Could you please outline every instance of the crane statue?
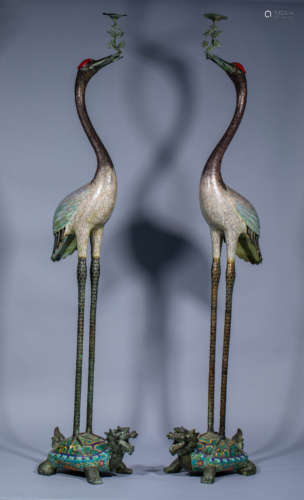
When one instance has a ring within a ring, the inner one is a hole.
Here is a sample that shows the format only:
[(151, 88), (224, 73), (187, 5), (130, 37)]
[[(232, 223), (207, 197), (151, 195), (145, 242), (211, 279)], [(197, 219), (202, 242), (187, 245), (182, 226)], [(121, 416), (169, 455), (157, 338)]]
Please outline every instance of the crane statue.
[[(90, 483), (96, 484), (101, 483), (100, 472), (105, 471), (105, 458), (113, 455), (111, 447), (107, 440), (93, 433), (92, 428), (95, 350), (96, 314), (98, 284), (100, 273), (100, 247), (105, 224), (109, 220), (115, 205), (117, 185), (115, 170), (108, 152), (94, 129), (87, 112), (85, 101), (85, 95), (87, 84), (100, 69), (122, 58), (121, 52), (124, 42), (119, 40), (123, 34), (116, 22), (122, 16), (118, 14), (106, 14), (112, 19), (113, 24), (109, 32), (112, 37), (109, 46), (115, 49), (115, 53), (97, 60), (85, 59), (78, 67), (75, 85), (75, 100), (77, 112), (83, 128), (97, 157), (97, 168), (92, 181), (65, 197), (56, 209), (53, 221), (54, 245), (51, 260), (58, 261), (65, 258), (77, 250), (78, 256), (77, 274), (78, 288), (78, 319), (73, 433), (72, 437), (66, 439), (56, 427), (52, 442), (54, 446), (47, 459), (38, 466), (38, 473), (45, 475), (51, 475), (62, 469), (83, 471)], [(91, 266), (90, 270), (91, 290), (88, 378), (86, 432), (80, 434), (80, 420), (84, 323), (85, 291), (87, 272), (86, 260), (89, 240), (91, 244)], [(118, 472), (131, 473), (122, 462), (123, 451), (134, 452), (132, 448), (127, 439), (136, 437), (136, 431), (129, 432), (129, 428), (118, 428), (116, 433), (119, 452), (120, 461), (115, 460), (115, 470)]]
[[(235, 134), (242, 119), (245, 110), (247, 93), (246, 74), (244, 67), (240, 63), (234, 62), (230, 63), (211, 53), (211, 49), (220, 45), (217, 39), (218, 33), (216, 22), (227, 17), (216, 14), (206, 14), (205, 16), (213, 21), (212, 27), (204, 34), (211, 37), (211, 42), (204, 41), (203, 45), (206, 49), (206, 56), (224, 70), (235, 86), (236, 92), (236, 106), (234, 115), (226, 131), (208, 158), (201, 177), (200, 186), (200, 204), (202, 213), (210, 229), (212, 245), (211, 294), (211, 312), (208, 391), (208, 428), (205, 434), (200, 435), (183, 428), (175, 428), (175, 432), (167, 434), (170, 439), (174, 439), (174, 444), (169, 448), (172, 453), (180, 456), (166, 469), (166, 473), (179, 471), (184, 462), (194, 471), (202, 470), (202, 482), (212, 483), (217, 472), (232, 471), (247, 475), (254, 474), (256, 470), (255, 466), (243, 451), (243, 439), (240, 429), (232, 439), (226, 438), (225, 428), (226, 418), (227, 381), (233, 289), (235, 278), (235, 256), (253, 264), (259, 264), (262, 260), (259, 244), (260, 225), (258, 216), (254, 208), (248, 200), (229, 187), (224, 181), (221, 174), (221, 165), (223, 156)], [(214, 432), (214, 404), (217, 306), (218, 288), (220, 277), (220, 260), (223, 240), (226, 244), (227, 254), (226, 281), (226, 298), (221, 383), (219, 432)], [(190, 460), (181, 460), (181, 456), (190, 456)], [(192, 443), (189, 450), (189, 442)]]

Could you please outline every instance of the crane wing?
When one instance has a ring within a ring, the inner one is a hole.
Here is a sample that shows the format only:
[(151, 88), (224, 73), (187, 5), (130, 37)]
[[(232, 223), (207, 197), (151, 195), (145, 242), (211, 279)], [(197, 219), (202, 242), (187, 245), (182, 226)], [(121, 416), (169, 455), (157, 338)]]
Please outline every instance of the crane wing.
[(238, 213), (244, 221), (249, 228), (256, 234), (259, 235), (260, 233), (260, 227), (259, 218), (254, 208), (255, 207), (250, 206), (249, 204), (246, 206), (239, 201), (236, 201), (235, 206)]
[(259, 246), (260, 224), (258, 215), (256, 211), (249, 201), (236, 192), (229, 188), (233, 204), (238, 214), (245, 224), (247, 229), (246, 233), (241, 234), (239, 238), (236, 253), (238, 257), (253, 264), (258, 264), (262, 261), (262, 257)]
[(65, 197), (58, 206), (55, 212), (53, 220), (53, 233), (56, 233), (65, 227), (69, 223), (76, 212), (79, 206), (85, 197), (86, 192), (85, 187), (83, 187)]
[(66, 226), (69, 224), (76, 213), (85, 197), (87, 191), (85, 186), (65, 197), (56, 209), (53, 220), (54, 246), (51, 258), (55, 261), (65, 258), (76, 250), (77, 246), (76, 238), (74, 234), (64, 235)]

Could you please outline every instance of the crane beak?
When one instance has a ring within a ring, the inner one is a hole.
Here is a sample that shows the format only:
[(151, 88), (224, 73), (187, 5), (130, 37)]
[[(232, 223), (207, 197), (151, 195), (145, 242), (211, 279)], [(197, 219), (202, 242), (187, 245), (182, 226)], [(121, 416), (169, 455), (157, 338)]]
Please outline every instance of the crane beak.
[(236, 72), (236, 68), (232, 65), (226, 61), (217, 56), (213, 54), (208, 53), (207, 56), (208, 59), (210, 59), (225, 71), (231, 74)]
[(123, 56), (118, 52), (117, 54), (113, 54), (109, 56), (107, 56), (93, 62), (89, 67), (97, 71), (111, 63), (118, 60), (122, 58)]

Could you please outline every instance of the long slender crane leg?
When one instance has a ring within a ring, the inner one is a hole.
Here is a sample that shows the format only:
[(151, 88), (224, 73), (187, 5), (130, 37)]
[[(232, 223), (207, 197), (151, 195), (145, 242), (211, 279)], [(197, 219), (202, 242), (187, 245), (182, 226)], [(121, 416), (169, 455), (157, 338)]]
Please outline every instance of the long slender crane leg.
[(220, 401), (220, 424), (219, 431), (220, 435), (225, 436), (226, 411), (227, 391), (227, 380), (228, 368), (229, 352), (230, 340), (231, 324), (232, 302), (233, 289), (235, 278), (235, 252), (236, 242), (232, 241), (226, 235), (227, 251), (226, 285), (226, 304), (225, 311), (224, 336), (222, 362), (221, 392)]
[(215, 365), (216, 343), (216, 332), (217, 310), (218, 288), (221, 272), (220, 265), (220, 261), (222, 241), (222, 235), (217, 231), (211, 230), (212, 249), (213, 259), (211, 271), (211, 310), (210, 333), (209, 367), (208, 392), (208, 431), (214, 431), (214, 403), (215, 381)]
[(95, 348), (96, 328), (96, 312), (98, 288), (100, 273), (100, 250), (103, 231), (103, 227), (91, 231), (91, 266), (90, 270), (91, 286), (91, 295), (90, 318), (89, 350), (88, 384), (87, 401), (87, 418), (86, 431), (90, 433), (92, 432), (93, 401), (94, 383)]
[(86, 254), (88, 243), (88, 238), (83, 235), (79, 238), (77, 238), (78, 256), (77, 276), (78, 286), (78, 314), (77, 337), (76, 371), (75, 382), (74, 413), (73, 437), (75, 437), (79, 434), (80, 422), (81, 389), (82, 381), (82, 370), (83, 348), (84, 324), (85, 293), (85, 289), (87, 273), (86, 258)]

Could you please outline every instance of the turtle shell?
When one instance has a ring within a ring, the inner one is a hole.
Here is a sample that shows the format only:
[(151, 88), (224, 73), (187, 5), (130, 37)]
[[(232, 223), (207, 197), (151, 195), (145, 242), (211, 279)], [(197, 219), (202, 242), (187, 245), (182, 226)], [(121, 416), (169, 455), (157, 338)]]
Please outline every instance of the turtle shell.
[(210, 465), (215, 466), (217, 472), (226, 471), (234, 472), (248, 462), (248, 456), (236, 443), (233, 439), (223, 438), (216, 433), (208, 432), (199, 436), (196, 449), (190, 454), (192, 469), (194, 471), (202, 471), (206, 466)]
[(51, 464), (58, 469), (67, 469), (77, 471), (83, 471), (90, 467), (98, 467), (100, 472), (110, 472), (110, 460), (112, 452), (102, 437), (89, 433), (81, 433), (76, 438), (70, 437), (58, 444), (48, 455), (48, 459)]

